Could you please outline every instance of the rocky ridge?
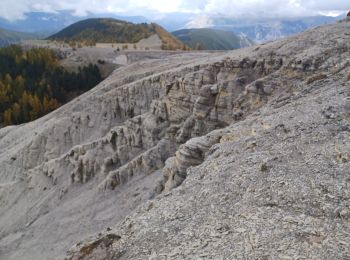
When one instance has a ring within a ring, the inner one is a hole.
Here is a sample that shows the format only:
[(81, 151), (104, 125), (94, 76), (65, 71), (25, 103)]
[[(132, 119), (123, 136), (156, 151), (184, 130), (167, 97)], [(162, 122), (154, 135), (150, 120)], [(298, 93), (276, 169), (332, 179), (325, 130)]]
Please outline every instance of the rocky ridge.
[(199, 257), (225, 259), (294, 256), (324, 258), (335, 257), (341, 259), (347, 255), (349, 208), (347, 191), (349, 160), (349, 33), (349, 21), (313, 30), (292, 38), (260, 46), (223, 54), (195, 53), (135, 63), (117, 70), (96, 88), (44, 118), (26, 125), (0, 129), (0, 206), (0, 252), (7, 259), (60, 259), (70, 245), (113, 224), (119, 224), (81, 243), (76, 244), (68, 254), (68, 259), (160, 259), (167, 257), (177, 259)]

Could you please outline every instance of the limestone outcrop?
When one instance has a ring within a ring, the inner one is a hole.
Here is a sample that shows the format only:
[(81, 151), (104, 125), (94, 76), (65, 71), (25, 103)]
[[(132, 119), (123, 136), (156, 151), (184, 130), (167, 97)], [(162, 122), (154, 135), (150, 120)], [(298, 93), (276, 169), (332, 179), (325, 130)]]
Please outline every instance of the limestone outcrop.
[[(247, 82), (239, 77), (235, 82), (245, 82), (240, 90), (236, 99), (231, 99), (231, 123), (224, 119), (227, 113), (220, 114), (220, 119), (229, 125), (199, 137), (192, 136), (186, 143), (180, 145), (175, 155), (167, 160), (163, 169), (162, 194), (137, 208), (134, 212), (110, 230), (83, 241), (81, 245), (75, 245), (67, 254), (68, 259), (182, 259), (202, 258), (207, 259), (271, 259), (313, 258), (318, 259), (346, 259), (349, 254), (349, 208), (348, 177), (350, 137), (349, 78), (350, 71), (347, 39), (341, 28), (349, 27), (349, 23), (343, 23), (314, 30), (284, 42), (271, 44), (275, 57), (269, 70), (264, 62), (262, 75)], [(88, 254), (81, 249), (111, 234), (120, 236), (119, 240), (106, 247), (98, 246)], [(208, 93), (197, 101), (201, 104), (210, 104), (210, 94), (222, 92), (219, 82), (202, 89)], [(204, 117), (212, 112), (195, 106), (195, 114)], [(186, 120), (189, 129), (194, 129), (193, 117)], [(247, 65), (256, 62), (251, 58), (239, 61)], [(320, 34), (326, 37), (321, 39), (315, 44)], [(228, 102), (219, 103), (225, 107)], [(335, 46), (330, 48), (335, 41)]]
[[(210, 259), (217, 255), (228, 259), (243, 255), (247, 258), (268, 256), (278, 258), (269, 245), (276, 243), (275, 253), (290, 241), (289, 256), (296, 252), (300, 255), (343, 257), (341, 242), (348, 243), (350, 237), (334, 238), (347, 230), (347, 213), (346, 170), (349, 165), (349, 116), (347, 108), (349, 92), (349, 23), (344, 22), (316, 29), (286, 40), (226, 53), (200, 53), (170, 54), (160, 59), (139, 61), (117, 69), (100, 85), (52, 113), (32, 123), (0, 129), (0, 256), (6, 259), (62, 259), (69, 248), (75, 244), (68, 254), (68, 259), (159, 259), (163, 256), (176, 259), (201, 257)], [(320, 245), (330, 236), (333, 244), (322, 252), (299, 245), (301, 240), (310, 245)], [(297, 232), (297, 226), (293, 226), (291, 236), (283, 227), (288, 223), (300, 223), (307, 233)], [(329, 224), (335, 218), (338, 226), (331, 231)], [(320, 199), (312, 190), (312, 186), (320, 190)], [(234, 245), (223, 247), (229, 241), (238, 241)], [(276, 227), (266, 230), (277, 219)], [(318, 223), (325, 229), (311, 228)], [(96, 235), (86, 241), (78, 242), (91, 235)]]

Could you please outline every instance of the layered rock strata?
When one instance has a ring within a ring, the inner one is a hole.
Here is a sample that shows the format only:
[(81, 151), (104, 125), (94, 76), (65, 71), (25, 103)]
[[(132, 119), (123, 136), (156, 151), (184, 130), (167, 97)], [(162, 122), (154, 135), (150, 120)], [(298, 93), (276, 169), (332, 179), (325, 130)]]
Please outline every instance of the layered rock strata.
[[(262, 218), (264, 211), (272, 222), (282, 216), (296, 217), (297, 212), (301, 212), (297, 219), (306, 223), (303, 228), (309, 228), (316, 223), (324, 224), (325, 230), (312, 230), (308, 234), (323, 237), (334, 206), (339, 205), (339, 216), (346, 216), (347, 198), (346, 190), (330, 190), (332, 206), (326, 200), (317, 199), (314, 206), (308, 198), (314, 198), (310, 187), (318, 187), (320, 178), (328, 183), (326, 175), (339, 174), (333, 178), (333, 186), (345, 187), (344, 171), (348, 165), (348, 114), (346, 108), (349, 73), (349, 22), (319, 28), (289, 39), (228, 53), (189, 53), (167, 56), (162, 59), (138, 62), (118, 69), (97, 87), (43, 118), (29, 124), (0, 129), (0, 255), (6, 259), (61, 259), (69, 247), (86, 236), (101, 232), (89, 242), (78, 243), (69, 254), (70, 259), (128, 259), (158, 257), (190, 258), (200, 256), (200, 249), (206, 242), (200, 238), (220, 233), (216, 238), (207, 241), (208, 253), (205, 257), (210, 258), (221, 252), (221, 257), (231, 257), (230, 252), (240, 252), (249, 258), (253, 257), (257, 243), (221, 248), (219, 242), (236, 241), (237, 230), (242, 226), (256, 235), (254, 239), (262, 239), (261, 251), (256, 251), (257, 258), (265, 255), (278, 256), (268, 250), (272, 241), (268, 237), (279, 239), (278, 245), (283, 246), (287, 240), (292, 242), (291, 248), (305, 256), (306, 252), (318, 257), (320, 253), (301, 248), (294, 238), (297, 232), (289, 236), (282, 232), (283, 221), (270, 234), (263, 228), (271, 222)], [(198, 247), (188, 248), (180, 254), (176, 230), (186, 231), (187, 226), (190, 233), (183, 234), (185, 241), (196, 241)], [(346, 230), (346, 217), (341, 217), (330, 237), (337, 236), (341, 229)], [(306, 203), (317, 213), (315, 219), (307, 220)], [(245, 222), (243, 217), (224, 220), (227, 215), (254, 217), (257, 222)], [(327, 256), (342, 256), (339, 250), (333, 250)], [(189, 217), (200, 208), (198, 221)], [(213, 231), (214, 210), (219, 227)], [(334, 160), (329, 152), (334, 148), (338, 152)], [(339, 240), (334, 240), (333, 248), (341, 248)], [(316, 165), (317, 155), (326, 163)], [(294, 187), (298, 187), (303, 197), (298, 197)], [(305, 162), (315, 165), (315, 172)], [(286, 183), (280, 187), (274, 180)], [(292, 214), (286, 210), (286, 205), (290, 205)], [(120, 222), (133, 211), (130, 217)], [(119, 223), (115, 229), (109, 227)], [(322, 223), (321, 216), (327, 217)], [(147, 201), (155, 197), (154, 202)]]

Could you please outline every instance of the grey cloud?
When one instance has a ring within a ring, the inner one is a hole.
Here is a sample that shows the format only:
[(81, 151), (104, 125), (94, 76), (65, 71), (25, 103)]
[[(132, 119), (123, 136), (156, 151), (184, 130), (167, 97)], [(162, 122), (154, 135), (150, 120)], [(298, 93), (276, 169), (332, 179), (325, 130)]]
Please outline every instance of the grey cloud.
[(275, 16), (304, 16), (330, 12), (345, 12), (350, 6), (349, 0), (251, 0), (173, 0), (169, 1), (159, 0), (77, 0), (73, 1), (69, 0), (1, 0), (0, 16), (9, 20), (14, 20), (23, 18), (26, 12), (36, 11), (53, 12), (63, 10), (72, 10), (76, 15), (83, 16), (89, 12), (96, 13), (127, 13), (147, 16), (148, 13), (158, 13), (190, 11), (206, 14), (219, 13), (224, 15), (236, 17), (253, 16), (264, 16), (268, 17)]

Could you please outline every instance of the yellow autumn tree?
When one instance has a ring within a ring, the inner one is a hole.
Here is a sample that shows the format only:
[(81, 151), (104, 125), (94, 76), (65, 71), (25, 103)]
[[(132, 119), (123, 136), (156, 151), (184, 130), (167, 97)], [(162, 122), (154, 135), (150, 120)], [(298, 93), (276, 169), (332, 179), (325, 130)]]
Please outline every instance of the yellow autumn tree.
[(3, 120), (5, 125), (11, 125), (13, 124), (12, 117), (12, 112), (11, 108), (10, 108), (6, 110), (3, 115)]
[(29, 101), (29, 105), (30, 105), (32, 109), (31, 110), (29, 113), (30, 115), (30, 119), (33, 120), (34, 120), (40, 117), (42, 113), (42, 105), (40, 101), (40, 100), (36, 94), (34, 95), (30, 95)]
[(22, 75), (20, 75), (16, 77), (12, 85), (12, 92), (13, 98), (14, 100), (18, 100), (21, 96), (25, 88), (25, 81)]
[(43, 113), (46, 114), (56, 109), (60, 106), (59, 102), (55, 99), (51, 99), (46, 96), (45, 96), (43, 100)]
[(20, 121), (21, 112), (21, 108), (19, 104), (18, 103), (14, 103), (12, 107), (12, 114), (11, 118), (15, 124), (19, 123)]

